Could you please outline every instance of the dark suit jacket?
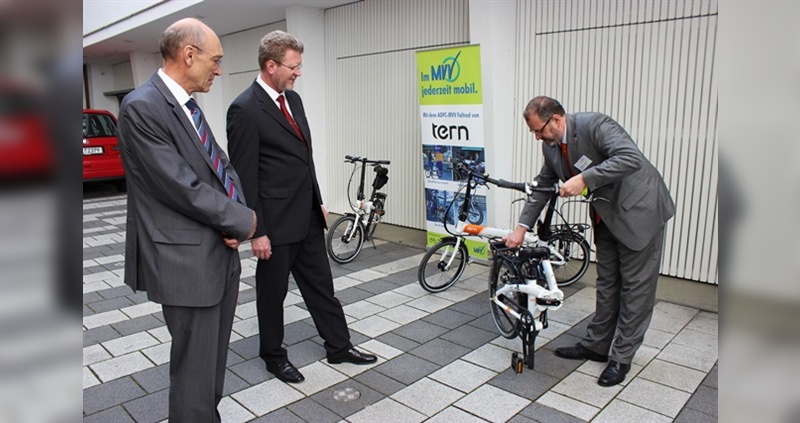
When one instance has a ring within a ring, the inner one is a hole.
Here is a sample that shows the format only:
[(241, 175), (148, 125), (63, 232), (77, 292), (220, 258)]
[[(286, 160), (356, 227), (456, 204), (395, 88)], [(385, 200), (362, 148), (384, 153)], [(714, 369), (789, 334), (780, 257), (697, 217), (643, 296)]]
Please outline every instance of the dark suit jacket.
[[(598, 113), (566, 114), (569, 158), (573, 166), (585, 156), (590, 162), (583, 170), (572, 168), (575, 174), (581, 173), (589, 189), (595, 197), (608, 200), (593, 201), (592, 205), (612, 233), (620, 242), (631, 250), (638, 251), (646, 246), (674, 214), (674, 203), (660, 174), (644, 156), (627, 132), (609, 116)], [(545, 186), (569, 179), (559, 145), (551, 146), (541, 143), (545, 161), (536, 180)], [(519, 222), (533, 227), (550, 194), (546, 193), (535, 193), (536, 202), (524, 206)]]
[[(146, 290), (150, 300), (164, 305), (202, 307), (215, 305), (221, 300), (224, 288), (239, 260), (238, 251), (225, 247), (222, 232), (241, 241), (245, 239), (252, 225), (252, 211), (242, 204), (228, 198), (192, 123), (157, 73), (149, 81), (126, 96), (119, 115), (119, 138), (128, 186), (125, 282), (135, 290)], [(237, 187), (242, 185), (221, 149), (222, 161)]]
[[(254, 238), (267, 235), (274, 246), (297, 242), (306, 238), (313, 213), (323, 214), (320, 207), (322, 201), (316, 176), (313, 158), (278, 107), (261, 86), (256, 81), (234, 100), (227, 113), (227, 123), (228, 147), (232, 162), (241, 176), (244, 191), (248, 200), (248, 206), (257, 211), (258, 225)], [(311, 150), (311, 136), (300, 95), (293, 91), (285, 91), (284, 94), (297, 124), (300, 128), (308, 145)]]

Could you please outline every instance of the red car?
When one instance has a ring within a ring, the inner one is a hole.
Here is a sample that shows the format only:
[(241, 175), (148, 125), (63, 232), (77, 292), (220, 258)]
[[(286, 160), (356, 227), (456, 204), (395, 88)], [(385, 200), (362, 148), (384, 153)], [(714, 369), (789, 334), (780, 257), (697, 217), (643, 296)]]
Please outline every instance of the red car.
[(54, 172), (54, 154), (42, 107), (41, 98), (36, 90), (21, 84), (0, 79), (0, 180), (20, 180), (31, 178), (48, 177)]
[(115, 180), (117, 184), (117, 189), (125, 192), (125, 176), (118, 142), (116, 117), (110, 112), (103, 110), (83, 109), (83, 181)]

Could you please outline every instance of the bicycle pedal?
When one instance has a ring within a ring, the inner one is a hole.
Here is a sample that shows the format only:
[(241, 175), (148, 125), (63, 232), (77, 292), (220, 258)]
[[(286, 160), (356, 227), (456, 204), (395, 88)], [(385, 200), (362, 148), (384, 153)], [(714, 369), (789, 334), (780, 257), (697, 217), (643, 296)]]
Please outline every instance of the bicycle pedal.
[(386, 215), (385, 214), (385, 210), (376, 210), (375, 213), (376, 214), (380, 216)]
[(512, 368), (517, 374), (522, 373), (524, 366), (524, 362), (525, 361), (520, 358), (518, 353), (514, 352), (512, 355), (511, 366)]

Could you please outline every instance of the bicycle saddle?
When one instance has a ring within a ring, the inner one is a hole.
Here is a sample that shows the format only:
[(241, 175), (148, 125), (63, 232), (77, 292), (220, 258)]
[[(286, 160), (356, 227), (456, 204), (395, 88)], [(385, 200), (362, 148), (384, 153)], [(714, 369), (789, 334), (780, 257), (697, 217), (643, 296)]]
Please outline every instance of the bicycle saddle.
[(520, 250), (519, 255), (524, 261), (531, 258), (536, 259), (542, 259), (550, 257), (550, 250), (545, 247), (525, 247)]

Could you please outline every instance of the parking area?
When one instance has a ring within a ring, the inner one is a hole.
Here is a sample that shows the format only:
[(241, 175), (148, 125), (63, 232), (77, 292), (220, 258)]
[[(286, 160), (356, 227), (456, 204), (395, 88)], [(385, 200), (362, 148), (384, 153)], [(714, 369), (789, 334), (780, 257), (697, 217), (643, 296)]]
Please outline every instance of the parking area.
[[(504, 422), (717, 422), (718, 314), (665, 302), (658, 302), (645, 341), (635, 357), (631, 371), (621, 385), (605, 388), (595, 383), (605, 363), (564, 360), (552, 354), (556, 347), (575, 344), (582, 335), (595, 307), (594, 287), (582, 281), (564, 289), (567, 298), (563, 307), (549, 314), (550, 326), (537, 337), (536, 368), (517, 374), (510, 367), (512, 351), (521, 351), (520, 341), (500, 337), (492, 321), (486, 289), (489, 266), (470, 264), (461, 280), (447, 291), (431, 295), (417, 284), (417, 268), (424, 251), (416, 242), (398, 242), (396, 236), (369, 244), (354, 262), (344, 265), (332, 264), (336, 294), (347, 316), (353, 344), (380, 357), (372, 366), (328, 365), (322, 345), (296, 286), (292, 285), (285, 303), (286, 336), (289, 358), (307, 378), (302, 384), (288, 385), (272, 377), (259, 357), (254, 284), (256, 262), (246, 244), (240, 249), (243, 268), (237, 309), (230, 346), (224, 398), (219, 408), (224, 422)], [(134, 293), (123, 282), (124, 254), (125, 194), (87, 195), (83, 205), (83, 422), (161, 422), (167, 420), (168, 366), (170, 339), (159, 305), (147, 301), (145, 292)], [(376, 238), (385, 230), (402, 234), (402, 228), (378, 227)]]

